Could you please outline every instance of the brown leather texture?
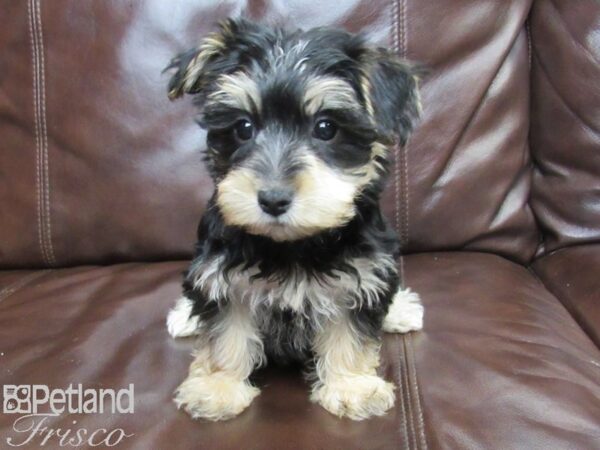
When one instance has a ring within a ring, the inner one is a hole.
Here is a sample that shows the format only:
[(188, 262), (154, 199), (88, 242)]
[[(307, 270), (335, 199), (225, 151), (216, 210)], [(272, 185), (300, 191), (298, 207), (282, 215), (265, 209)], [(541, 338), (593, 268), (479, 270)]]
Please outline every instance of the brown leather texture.
[(415, 372), (418, 378), (424, 420), (430, 448), (461, 449), (543, 449), (600, 449), (600, 351), (561, 305), (528, 270), (497, 256), (456, 252), (443, 254), (421, 254), (407, 257), (405, 264), (405, 283), (422, 295), (426, 313), (423, 332), (407, 335), (404, 339), (413, 343)]
[(550, 292), (560, 299), (567, 309), (595, 343), (600, 347), (600, 244), (574, 246), (561, 249), (539, 259), (534, 263), (533, 268)]
[(10, 51), (0, 53), (0, 109), (3, 145), (0, 163), (5, 187), (0, 190), (0, 202), (8, 213), (0, 215), (0, 268), (60, 267), (79, 264), (177, 259), (190, 256), (196, 223), (213, 188), (200, 160), (205, 135), (194, 123), (190, 98), (169, 104), (164, 91), (168, 77), (160, 73), (174, 54), (198, 43), (220, 18), (240, 14), (269, 23), (306, 27), (332, 25), (367, 34), (375, 44), (390, 46), (404, 57), (420, 62), (429, 73), (422, 82), (423, 119), (409, 146), (399, 149), (383, 206), (401, 234), (406, 252), (446, 249), (467, 249), (495, 252), (520, 261), (529, 261), (537, 245), (537, 230), (527, 202), (530, 186), (527, 137), (529, 102), (528, 42), (525, 24), (531, 2), (522, 0), (478, 2), (449, 0), (430, 2), (397, 0), (345, 1), (317, 5), (311, 2), (272, 3), (266, 2), (190, 2), (171, 7), (152, 1), (55, 0), (51, 6), (37, 0), (7, 3), (0, 28), (0, 46)]
[(598, 36), (598, 25), (600, 21), (600, 3), (593, 0), (585, 0), (574, 2), (566, 0), (536, 1), (531, 13), (532, 55), (532, 98), (530, 143), (535, 164), (532, 198), (531, 202), (544, 236), (545, 246), (539, 249), (541, 254), (566, 246), (600, 241), (600, 83), (600, 40)]
[[(221, 423), (196, 422), (174, 407), (171, 393), (187, 373), (193, 340), (172, 340), (164, 325), (166, 312), (179, 293), (180, 273), (186, 262), (140, 263), (53, 270), (44, 273), (0, 301), (0, 344), (3, 351), (0, 384), (45, 384), (56, 387), (80, 383), (86, 386), (120, 388), (135, 384), (135, 414), (62, 415), (47, 422), (51, 428), (67, 428), (75, 418), (84, 429), (119, 428), (135, 435), (116, 448), (149, 449), (300, 449), (493, 449), (546, 448), (599, 449), (600, 387), (600, 352), (563, 307), (528, 270), (498, 256), (463, 252), (410, 255), (404, 261), (406, 282), (421, 294), (426, 310), (424, 330), (415, 334), (385, 336), (382, 375), (397, 385), (395, 407), (387, 416), (359, 422), (336, 418), (308, 400), (308, 386), (300, 376), (300, 371), (271, 368), (254, 377), (262, 392), (248, 410), (232, 421)], [(0, 437), (20, 436), (11, 430), (14, 415), (0, 414)]]
[(393, 218), (404, 243), (405, 252), (457, 249), (489, 251), (523, 262), (528, 261), (535, 250), (538, 238), (533, 216), (527, 203), (531, 178), (527, 137), (529, 110), (528, 37), (525, 26), (531, 1), (474, 2), (470, 1), (406, 1), (400, 2), (399, 15), (394, 42), (400, 54), (423, 64), (430, 72), (422, 84), (422, 101), (424, 113), (419, 127), (407, 146), (398, 152), (393, 181), (388, 192), (388, 198), (395, 203), (395, 211), (388, 210), (388, 216)]
[[(593, 0), (342, 0), (334, 2), (234, 0), (228, 2), (136, 0), (8, 0), (1, 3), (0, 30), (0, 383), (120, 388), (135, 384), (135, 414), (65, 414), (47, 421), (49, 427), (118, 428), (133, 435), (116, 449), (369, 449), (600, 449), (600, 198), (599, 120), (600, 94), (600, 3)], [(224, 17), (241, 15), (268, 23), (304, 27), (332, 25), (367, 34), (374, 44), (385, 45), (426, 68), (421, 84), (423, 116), (407, 146), (397, 149), (382, 207), (402, 238), (405, 255), (398, 263), (405, 284), (421, 295), (425, 308), (424, 331), (384, 337), (381, 374), (396, 385), (396, 406), (386, 416), (359, 422), (336, 418), (308, 400), (308, 387), (297, 368), (270, 367), (255, 375), (262, 393), (242, 416), (222, 424), (195, 421), (176, 409), (171, 396), (188, 371), (193, 339), (170, 339), (165, 326), (166, 313), (180, 293), (181, 274), (192, 251), (196, 225), (213, 188), (201, 161), (205, 135), (195, 124), (191, 98), (171, 103), (166, 98), (167, 76), (160, 73), (173, 55), (194, 45)], [(14, 433), (14, 415), (0, 413), (0, 449)], [(38, 441), (20, 448), (40, 448)]]

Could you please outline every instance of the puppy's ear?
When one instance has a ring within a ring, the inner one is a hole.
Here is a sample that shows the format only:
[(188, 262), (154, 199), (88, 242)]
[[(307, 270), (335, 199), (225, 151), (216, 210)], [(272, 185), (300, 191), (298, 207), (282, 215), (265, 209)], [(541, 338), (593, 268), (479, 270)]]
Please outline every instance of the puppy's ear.
[(422, 71), (410, 65), (386, 49), (373, 49), (366, 52), (361, 59), (364, 78), (361, 83), (367, 109), (383, 136), (393, 142), (405, 144), (421, 111), (420, 99), (418, 89), (419, 76)]
[(235, 46), (242, 34), (248, 30), (253, 24), (242, 19), (227, 19), (219, 24), (219, 30), (210, 34), (202, 40), (199, 46), (182, 53), (171, 60), (164, 72), (175, 70), (168, 84), (168, 97), (172, 100), (180, 97), (184, 94), (198, 94), (214, 80), (218, 75), (234, 71), (239, 63), (239, 54), (236, 57)]

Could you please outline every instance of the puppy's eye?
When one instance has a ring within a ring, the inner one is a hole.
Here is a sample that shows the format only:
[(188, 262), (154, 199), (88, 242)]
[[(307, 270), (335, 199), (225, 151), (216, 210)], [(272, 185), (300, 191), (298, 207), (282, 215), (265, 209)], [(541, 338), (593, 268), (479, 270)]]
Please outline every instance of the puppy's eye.
[(313, 132), (313, 136), (318, 139), (326, 141), (330, 140), (334, 138), (337, 132), (337, 126), (332, 120), (323, 119), (316, 122)]
[(248, 141), (253, 137), (254, 133), (254, 126), (250, 121), (246, 119), (242, 119), (237, 122), (234, 126), (234, 131), (235, 135), (239, 141)]

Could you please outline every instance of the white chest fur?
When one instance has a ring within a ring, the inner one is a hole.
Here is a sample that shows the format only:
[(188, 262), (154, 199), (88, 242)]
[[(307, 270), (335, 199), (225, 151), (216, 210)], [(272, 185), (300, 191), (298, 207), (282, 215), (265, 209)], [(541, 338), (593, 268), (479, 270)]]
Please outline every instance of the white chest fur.
[(387, 255), (382, 254), (369, 258), (362, 257), (350, 259), (346, 262), (352, 270), (336, 271), (329, 275), (314, 276), (298, 269), (282, 279), (252, 277), (258, 274), (258, 268), (254, 267), (245, 270), (239, 266), (228, 271), (227, 276), (223, 270), (223, 257), (218, 257), (198, 264), (191, 269), (195, 288), (201, 289), (207, 296), (209, 301), (219, 302), (224, 300), (244, 303), (254, 310), (264, 306), (292, 310), (297, 313), (306, 314), (309, 309), (312, 314), (329, 317), (336, 316), (343, 309), (359, 307), (363, 305), (372, 306), (387, 287), (385, 279), (390, 272), (394, 273), (396, 269), (393, 259)]

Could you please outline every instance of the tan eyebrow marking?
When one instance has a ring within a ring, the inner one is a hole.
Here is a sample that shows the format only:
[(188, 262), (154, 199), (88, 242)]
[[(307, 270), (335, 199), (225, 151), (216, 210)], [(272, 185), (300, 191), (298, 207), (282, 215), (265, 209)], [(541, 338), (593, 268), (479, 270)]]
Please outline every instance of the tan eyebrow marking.
[(329, 76), (320, 76), (312, 79), (308, 82), (304, 96), (304, 104), (305, 110), (308, 115), (314, 115), (319, 111), (325, 109), (357, 109), (361, 107), (354, 90), (349, 83), (341, 79)]
[(244, 72), (238, 72), (230, 75), (221, 75), (217, 80), (218, 90), (212, 93), (208, 99), (211, 102), (216, 102), (225, 104), (225, 105), (251, 112), (255, 110), (260, 113), (262, 104), (258, 86), (254, 80), (249, 75)]

